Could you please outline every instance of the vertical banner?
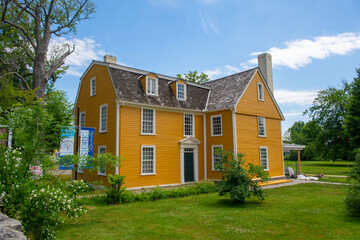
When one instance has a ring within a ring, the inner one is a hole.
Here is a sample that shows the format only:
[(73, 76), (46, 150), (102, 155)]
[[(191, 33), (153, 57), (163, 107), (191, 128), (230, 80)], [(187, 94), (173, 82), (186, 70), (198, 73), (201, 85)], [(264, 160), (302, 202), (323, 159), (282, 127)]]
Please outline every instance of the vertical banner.
[(73, 165), (71, 161), (65, 158), (67, 157), (64, 156), (70, 155), (74, 155), (74, 143), (75, 131), (75, 127), (70, 127), (66, 128), (62, 128), (61, 130), (61, 134), (60, 153), (59, 168), (60, 170), (73, 169)]
[(93, 168), (91, 162), (87, 161), (87, 158), (92, 158), (93, 156), (94, 135), (95, 128), (81, 127), (80, 136), (80, 168), (82, 169)]

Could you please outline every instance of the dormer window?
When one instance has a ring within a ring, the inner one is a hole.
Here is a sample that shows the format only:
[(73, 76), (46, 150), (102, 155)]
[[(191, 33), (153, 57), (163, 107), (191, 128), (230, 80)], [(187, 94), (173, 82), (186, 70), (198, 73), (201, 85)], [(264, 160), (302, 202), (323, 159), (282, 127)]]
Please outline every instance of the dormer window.
[(186, 100), (186, 85), (178, 82), (177, 85), (177, 99), (182, 100)]
[(158, 80), (157, 78), (147, 77), (146, 80), (146, 93), (149, 95), (153, 95), (157, 96), (158, 94)]

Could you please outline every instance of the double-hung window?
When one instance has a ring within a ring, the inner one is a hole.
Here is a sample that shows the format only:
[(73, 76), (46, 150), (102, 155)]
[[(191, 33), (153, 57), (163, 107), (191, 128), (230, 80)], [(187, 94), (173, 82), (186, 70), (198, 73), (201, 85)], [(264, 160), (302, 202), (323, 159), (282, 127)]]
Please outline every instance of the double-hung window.
[(96, 94), (96, 79), (95, 77), (91, 79), (90, 82), (90, 96), (92, 96)]
[(144, 146), (141, 146), (141, 175), (148, 175), (155, 174), (155, 146), (151, 146), (145, 145), (147, 146), (142, 145)]
[(216, 169), (217, 164), (219, 163), (222, 158), (222, 152), (223, 146), (221, 145), (212, 145), (212, 170), (214, 171), (219, 169)]
[(85, 127), (85, 112), (81, 112), (80, 115), (79, 124), (80, 122), (80, 127)]
[(258, 117), (258, 136), (262, 137), (266, 137), (266, 133), (265, 118), (263, 117)]
[(211, 118), (211, 136), (222, 136), (222, 115), (217, 115), (209, 117)]
[(184, 136), (194, 136), (194, 115), (192, 114), (186, 114), (185, 112), (184, 117)]
[(151, 109), (147, 109), (143, 108), (142, 110), (141, 119), (141, 134), (155, 135), (155, 110)]
[(145, 92), (149, 95), (158, 95), (158, 79), (156, 78), (147, 77), (146, 80), (146, 86), (147, 92)]
[(105, 104), (100, 106), (100, 124), (99, 122), (100, 127), (99, 128), (99, 132), (106, 132), (107, 130), (107, 116), (108, 108), (107, 104)]
[(264, 101), (264, 93), (263, 84), (261, 83), (257, 83), (258, 93), (258, 100), (263, 101)]
[(177, 99), (182, 100), (186, 100), (186, 85), (181, 83), (177, 83)]
[[(104, 163), (99, 163), (98, 170), (98, 175), (106, 175), (106, 164)], [(99, 146), (98, 149), (98, 154), (105, 154), (106, 152), (106, 146)]]
[(268, 161), (268, 151), (267, 147), (262, 147), (258, 148), (260, 149), (260, 164), (265, 170), (269, 170)]

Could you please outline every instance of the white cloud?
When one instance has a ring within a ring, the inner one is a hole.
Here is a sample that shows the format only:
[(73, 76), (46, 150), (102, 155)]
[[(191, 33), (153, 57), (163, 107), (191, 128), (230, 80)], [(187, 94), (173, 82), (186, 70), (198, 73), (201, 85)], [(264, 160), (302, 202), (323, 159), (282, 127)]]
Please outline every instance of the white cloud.
[(213, 33), (217, 34), (219, 33), (218, 30), (216, 23), (205, 13), (200, 12), (201, 26), (204, 31), (205, 32), (209, 34)]
[(211, 80), (213, 80), (223, 76), (225, 76), (240, 72), (241, 70), (238, 68), (233, 66), (227, 65), (224, 66), (215, 68), (215, 69), (204, 70), (203, 72), (208, 75)]
[[(313, 59), (323, 59), (328, 58), (333, 55), (345, 55), (351, 53), (352, 51), (360, 49), (360, 33), (343, 33), (333, 36), (324, 36), (316, 37), (312, 40), (306, 39), (295, 40), (284, 43), (286, 47), (284, 48), (273, 47), (266, 51), (272, 55), (272, 61), (274, 66), (280, 66), (288, 67), (294, 69), (298, 69), (307, 65), (311, 63)], [(257, 65), (257, 58), (254, 58), (250, 60), (247, 62), (254, 65)], [(260, 52), (255, 52), (250, 55), (257, 56)]]
[(299, 111), (293, 110), (289, 112), (283, 114), (285, 118), (286, 117), (298, 117), (303, 116), (303, 111)]
[(63, 37), (59, 37), (51, 40), (49, 48), (49, 53), (60, 48), (67, 49), (67, 45), (71, 46), (69, 47), (75, 46), (75, 51), (69, 56), (65, 59), (65, 64), (70, 66), (68, 70), (67, 69), (67, 74), (78, 76), (81, 76), (84, 71), (84, 67), (89, 65), (92, 60), (100, 60), (106, 53), (104, 50), (100, 49), (100, 44), (97, 44), (94, 40), (90, 38), (76, 39), (67, 39)]
[(274, 93), (276, 100), (279, 104), (294, 104), (303, 106), (306, 105), (311, 105), (313, 101), (316, 97), (317, 95), (317, 90), (295, 91), (283, 89), (276, 90), (275, 88)]

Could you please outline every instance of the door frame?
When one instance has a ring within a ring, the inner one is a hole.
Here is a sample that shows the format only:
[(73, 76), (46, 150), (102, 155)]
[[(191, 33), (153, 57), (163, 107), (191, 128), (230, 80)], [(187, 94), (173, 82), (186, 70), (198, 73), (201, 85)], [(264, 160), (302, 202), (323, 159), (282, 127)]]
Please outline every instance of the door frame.
[(193, 149), (194, 169), (194, 176), (195, 182), (198, 182), (199, 181), (199, 177), (198, 170), (199, 172), (198, 165), (198, 146), (201, 142), (195, 138), (193, 137), (187, 137), (179, 142), (180, 144), (180, 174), (181, 184), (185, 184), (185, 179), (184, 160), (184, 149), (187, 148), (191, 148)]

